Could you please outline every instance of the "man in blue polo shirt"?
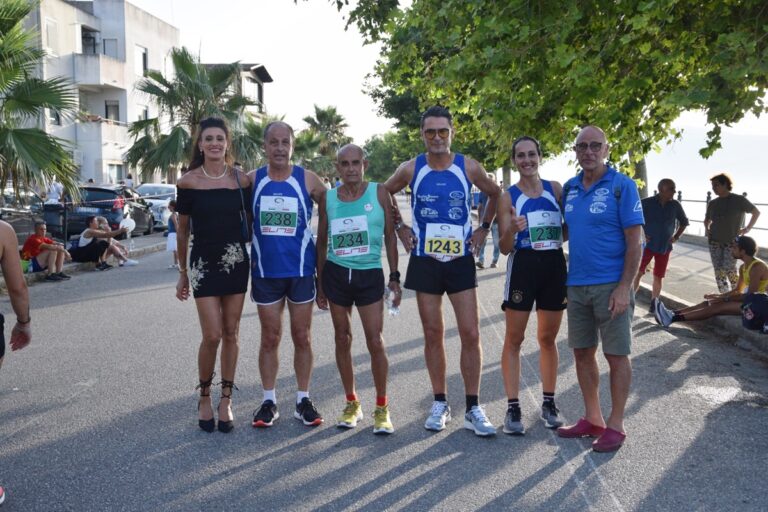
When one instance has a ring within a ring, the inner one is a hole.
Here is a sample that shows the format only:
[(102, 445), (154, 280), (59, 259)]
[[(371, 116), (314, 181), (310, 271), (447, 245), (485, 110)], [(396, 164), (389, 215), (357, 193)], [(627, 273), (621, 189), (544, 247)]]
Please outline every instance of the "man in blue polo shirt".
[[(631, 342), (631, 323), (634, 307), (633, 282), (639, 266), (642, 249), (641, 234), (644, 221), (641, 203), (636, 185), (630, 178), (605, 163), (610, 150), (605, 133), (597, 126), (586, 126), (578, 134), (574, 148), (582, 171), (563, 186), (565, 222), (569, 231), (568, 306), (568, 342), (573, 349), (577, 375), (585, 405), (585, 415), (576, 424), (558, 428), (558, 436), (568, 438), (597, 437), (592, 446), (594, 451), (605, 452), (619, 450), (626, 436), (622, 423), (631, 381), (631, 366), (629, 358)], [(599, 370), (596, 357), (598, 341), (602, 342), (603, 352), (609, 364), (612, 409), (606, 421), (603, 417), (599, 400)]]
[(640, 281), (650, 261), (654, 259), (652, 294), (650, 309), (651, 314), (655, 311), (655, 305), (661, 292), (663, 280), (673, 246), (685, 230), (689, 223), (681, 204), (673, 198), (676, 191), (675, 181), (665, 177), (658, 183), (658, 193), (654, 196), (643, 199), (642, 204), (644, 219), (645, 247), (641, 258), (640, 269), (635, 279), (634, 287), (635, 293), (639, 289)]

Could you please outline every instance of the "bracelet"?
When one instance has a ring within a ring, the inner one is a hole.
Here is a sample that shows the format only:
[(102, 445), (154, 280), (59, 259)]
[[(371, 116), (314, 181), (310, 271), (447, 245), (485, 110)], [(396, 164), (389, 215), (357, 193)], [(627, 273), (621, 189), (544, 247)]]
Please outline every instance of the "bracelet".
[(27, 321), (23, 322), (17, 317), (17, 323), (21, 325), (25, 325), (30, 323), (31, 321), (31, 316), (29, 316)]
[(491, 224), (488, 222), (482, 222), (482, 223), (480, 227), (485, 230), (490, 230)]
[(181, 273), (182, 274), (187, 272), (187, 268), (179, 268), (179, 273)]
[(399, 271), (394, 271), (396, 272), (391, 272), (389, 276), (389, 281), (391, 282), (395, 282), (399, 284), (400, 282), (401, 275)]
[(395, 223), (394, 228), (397, 232), (398, 231), (403, 227), (403, 223), (401, 222), (397, 222), (399, 223)]

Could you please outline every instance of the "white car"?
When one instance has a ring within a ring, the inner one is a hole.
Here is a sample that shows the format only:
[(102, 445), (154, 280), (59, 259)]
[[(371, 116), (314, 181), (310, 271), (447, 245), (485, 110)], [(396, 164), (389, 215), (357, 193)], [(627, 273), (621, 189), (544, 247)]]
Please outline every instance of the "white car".
[(144, 183), (137, 187), (136, 190), (147, 203), (150, 207), (154, 218), (154, 225), (155, 229), (166, 229), (170, 212), (168, 209), (168, 204), (171, 199), (175, 199), (176, 195), (176, 186), (172, 184)]

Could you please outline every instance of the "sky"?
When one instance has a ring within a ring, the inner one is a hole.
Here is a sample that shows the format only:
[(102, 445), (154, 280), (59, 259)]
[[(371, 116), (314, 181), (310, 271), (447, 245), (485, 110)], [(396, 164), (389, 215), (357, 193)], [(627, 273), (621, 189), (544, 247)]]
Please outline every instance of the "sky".
[[(355, 26), (345, 31), (344, 12), (340, 13), (326, 0), (218, 0), (128, 0), (133, 4), (180, 28), (181, 44), (200, 56), (203, 62), (247, 62), (264, 64), (275, 82), (265, 85), (265, 105), (271, 115), (285, 115), (286, 121), (299, 130), (304, 128), (303, 117), (313, 114), (315, 105), (336, 107), (349, 124), (347, 132), (360, 145), (372, 136), (390, 130), (393, 122), (377, 115), (375, 103), (364, 92), (367, 74), (372, 73), (379, 54), (379, 46), (365, 46)], [(674, 125), (683, 130), (683, 138), (668, 145), (663, 143), (661, 151), (647, 156), (650, 191), (664, 177), (673, 177), (684, 198), (704, 200), (710, 187), (709, 177), (723, 171), (729, 172), (734, 179), (734, 192), (746, 192), (753, 202), (766, 203), (758, 226), (768, 228), (768, 168), (765, 151), (768, 146), (768, 116), (757, 119), (750, 115), (735, 126), (723, 129), (723, 148), (706, 160), (698, 156), (698, 150), (703, 147), (708, 129), (702, 113), (685, 113)], [(573, 175), (574, 168), (569, 162), (573, 155), (565, 155), (543, 163), (542, 177), (563, 181)], [(697, 205), (683, 203), (692, 219), (704, 217)], [(768, 245), (768, 230), (759, 235)]]
[(375, 103), (363, 92), (366, 75), (372, 72), (379, 53), (379, 46), (364, 46), (355, 26), (345, 31), (344, 11), (340, 12), (326, 0), (245, 0), (128, 0), (134, 5), (179, 28), (181, 43), (207, 63), (227, 63), (236, 61), (264, 64), (274, 81), (265, 85), (264, 96), (268, 114), (281, 116), (297, 130), (304, 128), (303, 118), (314, 114), (314, 104), (322, 107), (335, 106), (348, 122), (347, 133), (361, 145), (375, 134), (384, 133), (391, 129), (392, 121), (377, 116)]

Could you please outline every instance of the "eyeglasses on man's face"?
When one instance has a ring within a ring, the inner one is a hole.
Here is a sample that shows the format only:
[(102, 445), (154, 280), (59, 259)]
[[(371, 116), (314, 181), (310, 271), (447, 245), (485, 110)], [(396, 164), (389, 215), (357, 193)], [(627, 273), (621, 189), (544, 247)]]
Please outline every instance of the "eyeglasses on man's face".
[(428, 129), (422, 130), (426, 138), (432, 140), (438, 135), (444, 139), (448, 138), (450, 132), (450, 128), (442, 128), (438, 129)]
[(581, 142), (583, 143), (578, 143), (574, 145), (575, 152), (583, 153), (587, 151), (588, 149), (596, 153), (600, 151), (603, 147), (607, 145), (606, 143), (598, 142), (589, 142), (591, 143)]

